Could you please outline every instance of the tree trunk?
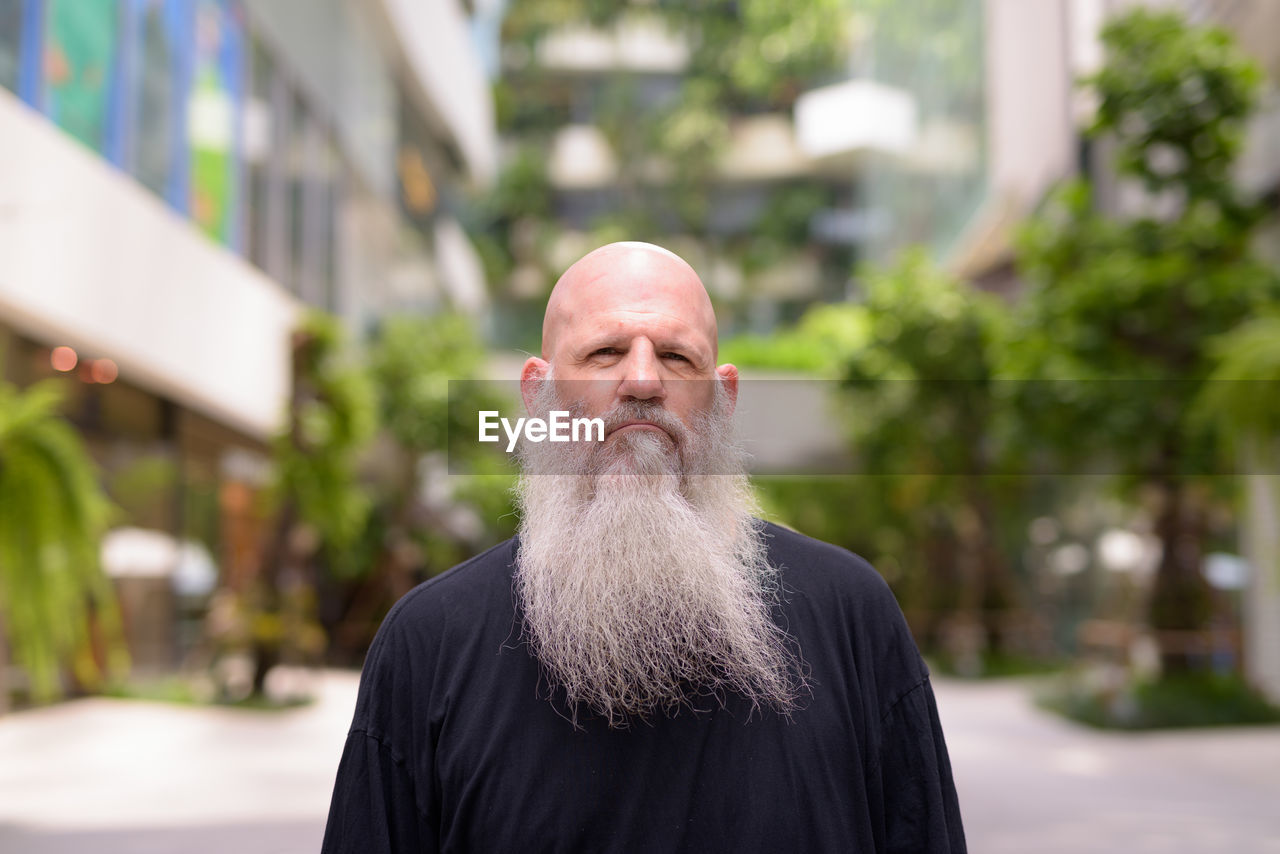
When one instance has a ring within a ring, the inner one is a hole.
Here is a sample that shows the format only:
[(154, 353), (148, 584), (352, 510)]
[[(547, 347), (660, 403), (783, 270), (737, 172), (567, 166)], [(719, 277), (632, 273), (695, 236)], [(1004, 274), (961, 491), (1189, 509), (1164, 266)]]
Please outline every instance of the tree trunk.
[[(269, 545), (264, 551), (258, 573), (258, 594), (262, 597), (256, 604), (257, 618), (275, 622), (277, 628), (282, 618), (280, 589), (282, 568), (286, 562), (294, 559), (290, 543), (297, 516), (296, 507), (292, 501), (287, 500), (282, 508)], [(256, 697), (266, 696), (266, 679), (270, 670), (280, 662), (282, 638), (279, 631), (273, 629), (268, 631), (257, 630), (253, 632), (252, 653), (254, 664), (252, 695)]]
[[(254, 669), (252, 696), (265, 697), (267, 673), (280, 661), (282, 644), (280, 583), (285, 562), (294, 559), (291, 541), (300, 511), (294, 498), (285, 497), (268, 544), (262, 553), (257, 575), (258, 593), (262, 598), (256, 604), (258, 627), (251, 632)], [(291, 381), (288, 419), (290, 444), (297, 451), (305, 453), (307, 449), (301, 425), (303, 407), (310, 396), (305, 365), (310, 362), (308, 354), (315, 339), (303, 331), (295, 331), (291, 339)], [(263, 628), (264, 622), (271, 628)]]
[(1198, 500), (1183, 483), (1172, 480), (1160, 484), (1160, 506), (1154, 530), (1163, 547), (1150, 602), (1149, 619), (1160, 649), (1162, 672), (1166, 676), (1186, 673), (1196, 668), (1197, 658), (1190, 643), (1193, 633), (1206, 631), (1212, 608), (1209, 587), (1201, 572), (1206, 515)]
[(267, 696), (266, 681), (270, 671), (280, 662), (280, 649), (278, 643), (256, 641), (254, 645), (254, 670), (251, 696), (261, 698)]
[(978, 606), (981, 614), (986, 646), (990, 652), (1005, 653), (1011, 652), (1005, 626), (1016, 599), (1013, 579), (1007, 562), (997, 543), (996, 518), (992, 499), (984, 479), (980, 476), (968, 479), (969, 502), (975, 517), (975, 525), (969, 545), (977, 562), (979, 590)]

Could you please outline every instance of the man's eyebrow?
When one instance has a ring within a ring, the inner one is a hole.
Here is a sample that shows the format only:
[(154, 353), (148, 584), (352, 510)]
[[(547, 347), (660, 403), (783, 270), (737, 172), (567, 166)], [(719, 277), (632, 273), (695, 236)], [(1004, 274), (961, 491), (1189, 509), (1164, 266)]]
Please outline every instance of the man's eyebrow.
[(663, 352), (670, 351), (675, 351), (697, 355), (709, 355), (710, 349), (699, 345), (689, 340), (676, 338), (677, 339), (663, 339), (657, 343), (656, 349)]
[(713, 349), (709, 346), (702, 346), (691, 340), (676, 338), (674, 339), (663, 339), (656, 343), (655, 349), (659, 354), (673, 352), (686, 357), (691, 364), (699, 370), (703, 369), (704, 364), (713, 364), (715, 359)]
[[(670, 352), (674, 351), (709, 358), (711, 358), (711, 347), (699, 345), (691, 339), (679, 337), (659, 338), (655, 343), (655, 349), (660, 352)], [(585, 355), (606, 347), (621, 347), (628, 346), (635, 336), (617, 333), (602, 333), (595, 337), (587, 339), (577, 351)]]
[(585, 339), (577, 346), (573, 348), (574, 351), (586, 354), (605, 347), (614, 347), (622, 345), (626, 343), (625, 336), (609, 333), (606, 333)]

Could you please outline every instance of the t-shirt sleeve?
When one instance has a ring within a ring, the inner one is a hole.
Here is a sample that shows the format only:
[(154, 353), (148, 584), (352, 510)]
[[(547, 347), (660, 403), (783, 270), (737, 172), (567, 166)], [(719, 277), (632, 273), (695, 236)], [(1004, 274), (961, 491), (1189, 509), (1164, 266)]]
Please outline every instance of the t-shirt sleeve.
[(402, 760), (395, 757), (388, 746), (366, 732), (353, 729), (348, 736), (338, 771), (322, 848), (322, 854), (391, 854), (395, 852), (431, 852), (436, 850), (436, 834), (429, 827), (417, 804), (412, 778)]
[(885, 846), (888, 852), (907, 854), (957, 854), (967, 850), (950, 763), (930, 682), (925, 678), (896, 701), (886, 714), (882, 723), (882, 739), (879, 757), (884, 796)]
[(395, 606), (384, 621), (366, 657), (353, 720), (338, 769), (322, 849), (323, 854), (399, 854), (403, 852), (435, 852), (438, 847), (437, 823), (434, 819), (432, 782), (433, 744), (423, 723), (429, 703), (421, 673), (428, 669), (420, 654), (427, 645), (416, 629), (422, 622), (411, 609), (412, 593)]

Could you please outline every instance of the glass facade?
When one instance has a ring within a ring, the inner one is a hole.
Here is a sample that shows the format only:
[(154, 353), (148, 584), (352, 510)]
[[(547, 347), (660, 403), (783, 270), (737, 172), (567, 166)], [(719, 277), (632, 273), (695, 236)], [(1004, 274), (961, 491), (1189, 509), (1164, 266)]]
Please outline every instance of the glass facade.
[(256, 39), (250, 45), (248, 96), (245, 103), (242, 153), (247, 182), (247, 203), (244, 219), (243, 245), (250, 260), (261, 269), (269, 271), (271, 238), (268, 213), (270, 206), (273, 151), (278, 151), (281, 144), (279, 137), (282, 132), (272, 107), (274, 82), (276, 78), (275, 63), (270, 55)]
[(13, 91), (17, 91), (20, 69), (21, 44), (23, 28), (23, 0), (0, 0), (0, 86)]
[[(420, 118), (405, 107), (369, 27), (344, 4), (327, 0), (342, 16), (319, 24), (310, 3), (274, 4), (240, 0), (0, 0), (0, 86), (12, 91), (69, 135), (136, 179), (209, 238), (237, 252), (306, 302), (331, 309), (338, 303), (336, 274), (341, 204), (353, 194), (378, 199), (415, 231), (430, 234), (438, 160), (431, 151), (413, 175), (418, 187), (431, 187), (431, 204), (402, 208), (404, 176), (396, 173), (396, 148), (407, 138), (416, 149), (431, 148), (419, 130)], [(310, 54), (280, 38), (310, 20), (307, 39), (298, 39)]]
[(924, 244), (940, 255), (948, 251), (985, 198), (987, 188), (984, 65), (984, 2), (976, 0), (937, 3), (930, 0), (900, 0), (878, 4), (869, 45), (873, 79), (908, 93), (915, 99), (918, 118), (916, 142), (906, 155), (874, 164), (864, 172), (860, 189), (866, 217), (882, 225), (864, 248), (869, 261), (884, 260), (908, 244)]
[(190, 215), (205, 233), (221, 243), (233, 245), (239, 241), (237, 206), (239, 198), (239, 155), (244, 95), (243, 25), (237, 9), (223, 0), (198, 0), (195, 7), (195, 47), (192, 83), (188, 102), (187, 123), (191, 152), (191, 174)]
[(62, 129), (85, 145), (107, 155), (111, 140), (109, 120), (119, 120), (119, 110), (108, 110), (117, 88), (113, 83), (120, 70), (118, 59), (118, 26), (121, 8), (112, 0), (48, 0), (44, 12), (43, 68), (44, 84), (41, 102), (46, 114)]
[(181, 9), (173, 0), (134, 0), (131, 19), (133, 43), (138, 47), (129, 85), (133, 106), (130, 125), (133, 144), (127, 162), (131, 173), (144, 185), (163, 198), (176, 202), (182, 183), (184, 129), (181, 123), (184, 39)]

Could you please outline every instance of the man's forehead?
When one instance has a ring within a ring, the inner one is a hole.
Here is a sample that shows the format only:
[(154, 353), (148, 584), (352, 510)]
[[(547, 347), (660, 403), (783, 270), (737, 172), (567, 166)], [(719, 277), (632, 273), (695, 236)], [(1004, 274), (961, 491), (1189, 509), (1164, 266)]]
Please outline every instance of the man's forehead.
[(590, 253), (567, 270), (554, 288), (548, 303), (543, 329), (543, 353), (546, 358), (564, 332), (583, 332), (611, 321), (622, 326), (628, 319), (641, 320), (646, 318), (685, 326), (694, 333), (708, 336), (711, 348), (716, 345), (716, 321), (709, 297), (696, 273), (683, 259), (662, 247), (641, 243), (609, 244)]

